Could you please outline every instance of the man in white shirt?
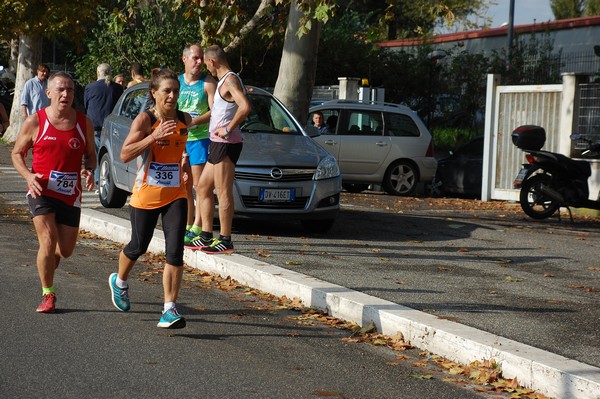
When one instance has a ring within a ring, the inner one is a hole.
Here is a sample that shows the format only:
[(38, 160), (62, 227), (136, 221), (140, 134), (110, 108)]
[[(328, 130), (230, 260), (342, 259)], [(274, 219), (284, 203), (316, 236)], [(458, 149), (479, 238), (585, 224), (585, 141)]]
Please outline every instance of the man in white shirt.
[(22, 118), (24, 121), (28, 116), (37, 112), (37, 111), (50, 105), (50, 100), (46, 94), (47, 84), (47, 80), (49, 73), (49, 67), (45, 64), (39, 64), (37, 71), (37, 76), (27, 81), (24, 87), (21, 100)]

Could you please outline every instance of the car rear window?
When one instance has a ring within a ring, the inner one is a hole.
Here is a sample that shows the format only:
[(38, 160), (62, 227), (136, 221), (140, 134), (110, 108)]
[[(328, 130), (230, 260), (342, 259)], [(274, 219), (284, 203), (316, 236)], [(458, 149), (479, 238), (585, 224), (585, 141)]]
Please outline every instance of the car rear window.
[(366, 135), (381, 136), (383, 133), (383, 120), (382, 113), (378, 111), (356, 111), (348, 111), (348, 116), (345, 128), (346, 134), (353, 135)]
[(420, 137), (420, 131), (418, 127), (410, 116), (404, 114), (394, 113), (388, 113), (389, 126), (388, 127), (388, 133), (390, 136), (409, 137)]

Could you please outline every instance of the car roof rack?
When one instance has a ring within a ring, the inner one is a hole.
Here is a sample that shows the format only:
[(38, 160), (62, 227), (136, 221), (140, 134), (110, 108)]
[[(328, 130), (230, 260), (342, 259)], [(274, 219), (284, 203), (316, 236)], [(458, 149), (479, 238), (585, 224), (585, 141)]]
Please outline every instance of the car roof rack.
[(386, 107), (391, 107), (401, 109), (412, 110), (408, 106), (400, 104), (380, 101), (369, 101), (371, 100), (363, 101), (359, 100), (341, 99), (336, 99), (332, 100), (329, 100), (320, 105), (329, 104), (327, 105), (336, 104), (345, 104), (368, 105), (376, 105)]

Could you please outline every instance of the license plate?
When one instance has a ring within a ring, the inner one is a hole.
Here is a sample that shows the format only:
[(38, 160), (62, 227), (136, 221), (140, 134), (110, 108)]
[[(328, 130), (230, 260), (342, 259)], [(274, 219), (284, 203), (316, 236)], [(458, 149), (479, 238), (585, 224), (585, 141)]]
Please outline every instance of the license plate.
[(259, 200), (265, 202), (289, 202), (294, 201), (295, 197), (295, 189), (273, 189), (261, 188), (259, 192)]
[(526, 168), (522, 168), (519, 173), (515, 179), (513, 183), (513, 187), (516, 188), (520, 188), (523, 181), (528, 171), (528, 169)]

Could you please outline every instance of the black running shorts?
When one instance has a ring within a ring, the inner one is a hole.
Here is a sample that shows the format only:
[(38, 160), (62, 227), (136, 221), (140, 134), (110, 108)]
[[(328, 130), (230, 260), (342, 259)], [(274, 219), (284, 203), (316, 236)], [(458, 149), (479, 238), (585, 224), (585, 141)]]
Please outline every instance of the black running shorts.
[(30, 213), (34, 217), (51, 213), (55, 213), (56, 223), (72, 227), (79, 227), (81, 214), (81, 207), (70, 206), (58, 199), (47, 196), (39, 196), (34, 199), (31, 195), (27, 195)]
[(236, 164), (238, 160), (243, 147), (243, 143), (237, 143), (233, 144), (229, 143), (215, 142), (211, 141), (209, 146), (208, 155), (208, 162), (212, 164), (217, 164), (224, 160), (227, 155), (234, 165)]

